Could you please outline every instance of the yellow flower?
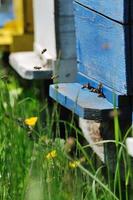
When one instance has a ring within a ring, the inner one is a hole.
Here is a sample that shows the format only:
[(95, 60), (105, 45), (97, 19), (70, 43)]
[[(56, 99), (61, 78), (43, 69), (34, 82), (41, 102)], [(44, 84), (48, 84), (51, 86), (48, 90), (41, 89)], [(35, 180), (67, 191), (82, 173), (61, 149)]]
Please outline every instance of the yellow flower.
[(26, 125), (34, 127), (38, 119), (37, 117), (33, 117), (25, 119), (25, 121), (24, 121)]
[(50, 152), (46, 155), (47, 160), (48, 159), (52, 159), (56, 157), (57, 155), (57, 154), (56, 150), (54, 150)]
[(80, 161), (71, 161), (73, 162), (69, 162), (69, 167), (73, 169), (78, 167), (78, 166), (80, 163)]

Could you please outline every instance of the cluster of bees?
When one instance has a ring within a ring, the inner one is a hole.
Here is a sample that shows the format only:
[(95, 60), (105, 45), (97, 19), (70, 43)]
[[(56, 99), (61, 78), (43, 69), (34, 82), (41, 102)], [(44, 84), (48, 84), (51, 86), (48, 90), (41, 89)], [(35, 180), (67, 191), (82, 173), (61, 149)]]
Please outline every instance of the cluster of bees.
[(89, 84), (91, 83), (86, 83), (88, 84), (84, 84), (82, 87), (82, 89), (86, 88), (90, 90), (90, 92), (97, 93), (98, 95), (98, 97), (102, 97), (105, 98), (105, 95), (103, 93), (103, 87), (102, 83), (99, 83), (98, 87), (96, 88), (93, 87)]

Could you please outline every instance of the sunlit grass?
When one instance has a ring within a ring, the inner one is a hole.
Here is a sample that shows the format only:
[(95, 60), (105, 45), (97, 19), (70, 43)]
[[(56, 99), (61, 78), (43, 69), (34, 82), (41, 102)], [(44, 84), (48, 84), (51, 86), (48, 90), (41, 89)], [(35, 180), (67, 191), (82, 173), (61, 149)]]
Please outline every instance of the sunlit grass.
[[(47, 100), (39, 101), (37, 94), (38, 89), (32, 88), (27, 92), (20, 86), (18, 81), (12, 76), (7, 79), (3, 79), (4, 75), (2, 73), (0, 81), (0, 199), (3, 200), (71, 200), (81, 200), (96, 199), (101, 200), (124, 199), (128, 200), (129, 196), (128, 185), (129, 187), (132, 176), (132, 171), (129, 157), (126, 152), (125, 139), (131, 132), (131, 127), (126, 133), (123, 139), (120, 134), (119, 122), (117, 114), (114, 119), (114, 124), (115, 140), (102, 141), (98, 143), (104, 144), (113, 143), (116, 147), (116, 165), (114, 175), (114, 179), (109, 179), (103, 175), (103, 171), (106, 170), (105, 165), (101, 161), (99, 165), (95, 165), (95, 157), (91, 150), (90, 145), (81, 144), (78, 138), (82, 136), (82, 132), (75, 126), (73, 114), (71, 122), (64, 121), (60, 119), (58, 105), (56, 104), (49, 109)], [(122, 183), (120, 167), (121, 163), (121, 159), (124, 165), (125, 180)], [(60, 124), (63, 124), (65, 128), (64, 138), (60, 138), (61, 133)], [(122, 184), (125, 184), (125, 197), (123, 198)], [(107, 166), (108, 177), (111, 177), (110, 166)], [(71, 136), (71, 131), (75, 131), (76, 139)]]

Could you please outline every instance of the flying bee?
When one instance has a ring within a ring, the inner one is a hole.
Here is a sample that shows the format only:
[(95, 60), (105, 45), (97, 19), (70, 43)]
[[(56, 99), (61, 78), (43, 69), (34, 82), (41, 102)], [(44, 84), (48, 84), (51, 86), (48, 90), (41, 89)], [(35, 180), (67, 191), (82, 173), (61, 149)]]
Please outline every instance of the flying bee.
[(68, 77), (72, 74), (68, 73), (64, 76)]
[(59, 78), (59, 75), (54, 75), (50, 78), (53, 80)]
[(46, 48), (42, 50), (41, 54), (43, 54), (48, 50)]
[(34, 66), (34, 69), (40, 70), (42, 67), (38, 66)]

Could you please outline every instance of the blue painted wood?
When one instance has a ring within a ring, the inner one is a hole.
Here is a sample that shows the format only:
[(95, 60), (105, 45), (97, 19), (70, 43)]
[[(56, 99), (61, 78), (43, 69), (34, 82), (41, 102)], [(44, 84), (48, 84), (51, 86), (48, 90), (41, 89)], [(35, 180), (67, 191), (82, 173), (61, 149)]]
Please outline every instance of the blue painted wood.
[(106, 18), (105, 17), (86, 8), (74, 2), (75, 11), (76, 31), (77, 43), (78, 71), (89, 77), (98, 81), (102, 83), (106, 86), (126, 96), (128, 90), (131, 85), (128, 85), (129, 78), (131, 81), (130, 72), (131, 68), (130, 59), (131, 61), (129, 45), (130, 40), (129, 35), (129, 31), (130, 31), (128, 26), (124, 26)]
[(107, 0), (77, 0), (75, 1), (87, 7), (108, 17), (112, 19), (120, 22), (121, 23), (128, 23), (133, 19), (130, 14), (133, 10), (133, 6), (131, 6), (131, 1), (129, 0)]
[[(129, 106), (130, 102), (129, 97), (125, 95), (124, 96), (120, 93), (116, 91), (112, 90), (104, 85), (103, 84), (102, 91), (108, 101), (114, 105), (118, 107)], [(95, 80), (90, 78), (79, 72), (77, 74), (77, 79), (76, 77), (77, 82), (83, 85), (89, 83), (92, 87), (97, 88), (99, 84), (100, 83)]]
[[(115, 103), (117, 107), (119, 104), (119, 96), (121, 96), (121, 94), (117, 92), (115, 94), (114, 91), (104, 85), (103, 86), (103, 92), (107, 100), (113, 104), (114, 105)], [(77, 82), (83, 85), (87, 83), (90, 83), (91, 86), (95, 88), (97, 88), (99, 83), (100, 82), (98, 82), (94, 79), (92, 79), (87, 76), (86, 76), (83, 74), (79, 72), (78, 74), (77, 72)]]
[(0, 27), (2, 28), (5, 24), (6, 23), (12, 20), (14, 17), (12, 13), (0, 13)]
[(3, 5), (0, 7), (0, 27), (2, 27), (6, 24), (5, 23), (10, 21), (15, 18), (14, 17), (14, 16), (12, 4), (7, 5), (9, 6)]
[[(126, 113), (127, 107), (129, 107), (130, 102), (130, 98), (126, 96), (131, 86), (131, 84), (129, 88), (129, 79), (131, 81), (132, 75), (130, 76), (131, 72), (132, 72), (130, 60), (131, 60), (131, 37), (130, 39), (131, 31), (130, 26), (119, 23), (106, 17), (99, 13), (87, 8), (83, 6), (78, 3), (74, 3), (75, 11), (76, 30), (77, 42), (77, 62), (78, 62), (77, 66), (78, 70), (77, 77), (77, 83), (67, 83), (51, 85), (50, 88), (50, 96), (62, 105), (78, 115), (80, 117), (92, 120), (104, 120), (108, 118), (110, 113), (114, 108), (114, 105)], [(88, 83), (95, 88), (101, 83), (103, 84), (102, 91), (106, 98), (100, 97), (99, 99), (98, 94), (92, 92), (87, 89), (82, 89), (82, 84), (85, 84)], [(64, 42), (66, 41), (62, 38), (63, 44), (61, 49), (68, 51), (65, 55), (72, 55), (71, 49), (67, 48), (63, 48), (70, 42), (71, 44), (72, 40)], [(65, 28), (70, 34), (70, 29), (67, 25), (63, 24), (63, 17), (62, 20), (62, 26), (59, 33), (65, 33)], [(126, 115), (122, 115), (127, 117), (129, 113), (129, 108)], [(65, 71), (62, 73), (66, 74)], [(59, 34), (59, 35), (61, 39), (61, 35)], [(61, 74), (59, 71), (59, 75)]]
[(59, 84), (51, 85), (50, 88), (50, 96), (62, 105), (78, 115), (79, 116), (83, 118), (99, 120), (103, 119), (106, 115), (106, 117), (108, 116), (110, 111), (113, 109), (113, 105), (110, 103), (104, 98), (99, 98), (96, 93), (89, 92), (89, 90), (87, 89), (82, 89), (82, 85), (78, 83), (66, 83), (64, 84)]

